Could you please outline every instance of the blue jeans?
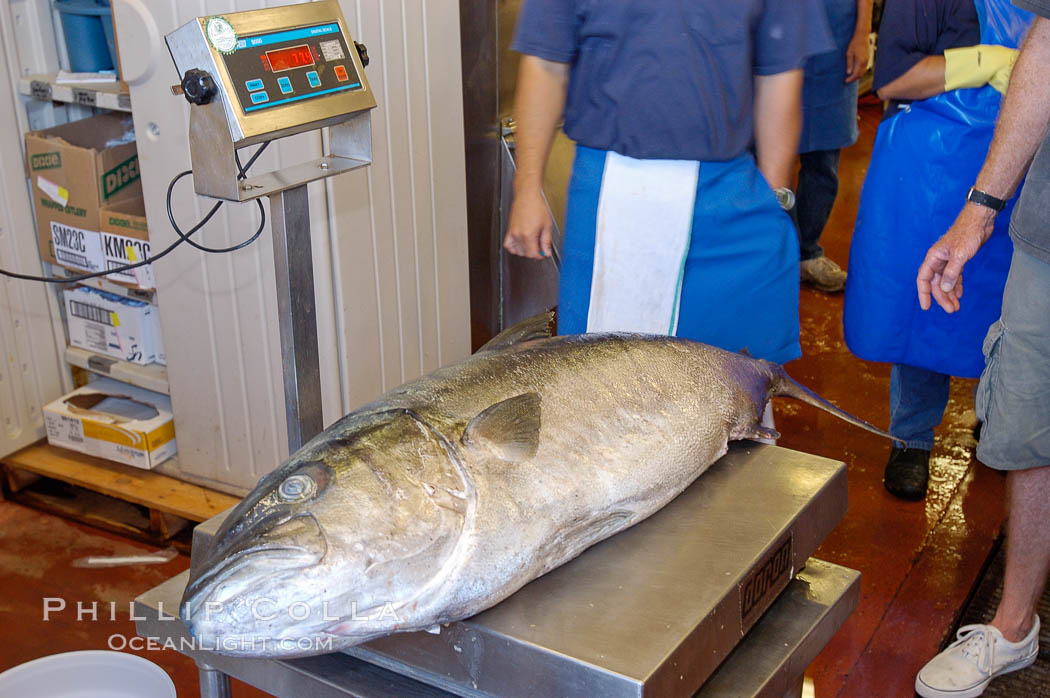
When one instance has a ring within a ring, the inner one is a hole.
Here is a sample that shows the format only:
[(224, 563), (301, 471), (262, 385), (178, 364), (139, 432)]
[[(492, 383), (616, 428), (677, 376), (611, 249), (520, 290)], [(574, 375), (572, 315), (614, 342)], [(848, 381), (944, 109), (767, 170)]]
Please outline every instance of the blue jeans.
[(890, 392), (890, 422), (889, 431), (895, 436), (903, 440), (909, 449), (931, 450), (934, 442), (934, 429), (941, 421), (949, 399), (950, 376), (932, 371), (902, 364), (894, 364), (891, 371)]
[(804, 261), (822, 256), (823, 250), (819, 243), (820, 236), (829, 218), (837, 195), (839, 182), (838, 173), (840, 149), (807, 152), (800, 154), (800, 166), (796, 196), (796, 205), (790, 212), (799, 237), (800, 259)]

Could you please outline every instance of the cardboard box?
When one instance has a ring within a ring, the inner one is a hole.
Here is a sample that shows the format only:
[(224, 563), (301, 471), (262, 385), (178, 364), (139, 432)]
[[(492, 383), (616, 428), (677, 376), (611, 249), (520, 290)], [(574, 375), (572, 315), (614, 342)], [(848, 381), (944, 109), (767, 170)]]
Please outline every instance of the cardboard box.
[(53, 445), (145, 469), (152, 468), (177, 454), (172, 411), (168, 396), (105, 378), (100, 378), (44, 406), (43, 410), (48, 442)]
[[(99, 212), (99, 223), (103, 261), (106, 268), (113, 268), (141, 261), (151, 256), (151, 251), (143, 199), (140, 197), (111, 204), (102, 205)], [(124, 286), (146, 290), (151, 290), (155, 288), (152, 265), (145, 266), (109, 275), (105, 278)]]
[(46, 261), (81, 271), (101, 271), (105, 266), (99, 229), (100, 206), (142, 197), (131, 115), (108, 113), (26, 134), (26, 158), (37, 222), (37, 230), (42, 258)]
[(89, 287), (77, 286), (63, 291), (69, 337), (71, 345), (137, 364), (148, 364), (156, 361), (155, 335), (159, 333), (159, 325), (156, 321), (156, 307), (146, 302), (134, 300)]

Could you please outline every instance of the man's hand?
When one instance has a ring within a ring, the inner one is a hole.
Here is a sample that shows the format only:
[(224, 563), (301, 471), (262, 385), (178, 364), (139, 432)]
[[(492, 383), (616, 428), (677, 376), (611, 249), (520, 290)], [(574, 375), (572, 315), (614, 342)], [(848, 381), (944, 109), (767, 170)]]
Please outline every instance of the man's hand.
[(867, 33), (856, 32), (846, 50), (846, 74), (845, 83), (856, 82), (866, 71), (870, 62), (870, 47)]
[(517, 169), (514, 181), (514, 194), (504, 246), (511, 253), (535, 259), (550, 256), (552, 251), (551, 238), (553, 224), (542, 193), (544, 172), (553, 139), (564, 109), (570, 68), (568, 64), (549, 61), (525, 54), (521, 59), (515, 101), (517, 128), (515, 132)]
[(516, 192), (512, 203), (506, 236), (503, 244), (505, 249), (513, 254), (535, 259), (541, 259), (552, 255), (552, 220), (541, 191), (531, 189)]
[(959, 310), (963, 291), (962, 274), (964, 266), (977, 252), (992, 234), (995, 212), (990, 209), (967, 203), (953, 225), (929, 250), (918, 272), (916, 280), (920, 307), (927, 311), (931, 306), (931, 295), (945, 312), (952, 313)]

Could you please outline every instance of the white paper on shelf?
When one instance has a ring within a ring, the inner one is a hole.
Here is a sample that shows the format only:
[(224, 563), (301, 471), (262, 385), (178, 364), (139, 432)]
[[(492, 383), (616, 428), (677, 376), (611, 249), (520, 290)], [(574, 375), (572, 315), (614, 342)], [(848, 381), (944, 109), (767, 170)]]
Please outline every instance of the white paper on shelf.
[(56, 77), (55, 84), (80, 84), (103, 83), (112, 83), (117, 81), (117, 74), (111, 71), (93, 72), (72, 72), (60, 70)]

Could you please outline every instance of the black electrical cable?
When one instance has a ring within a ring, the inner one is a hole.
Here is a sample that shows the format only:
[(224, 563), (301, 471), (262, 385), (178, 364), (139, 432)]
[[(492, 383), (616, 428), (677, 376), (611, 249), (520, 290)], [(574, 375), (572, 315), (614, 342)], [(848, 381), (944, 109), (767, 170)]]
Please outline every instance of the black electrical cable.
[[(182, 241), (189, 243), (191, 246), (204, 252), (215, 253), (226, 253), (235, 251), (243, 248), (255, 241), (263, 231), (265, 223), (265, 209), (260, 199), (256, 199), (260, 213), (260, 224), (258, 229), (252, 237), (239, 244), (224, 248), (211, 248), (200, 244), (188, 238), (201, 227), (208, 222), (211, 218), (225, 202), (219, 200), (206, 215), (187, 233), (183, 233), (174, 219), (171, 203), (171, 196), (175, 185), (181, 178), (191, 174), (192, 170), (187, 170), (175, 176), (169, 184), (166, 196), (166, 204), (168, 217), (170, 224)], [(239, 170), (237, 178), (241, 180), (246, 179), (246, 172), (271, 142), (266, 140), (252, 156), (246, 165), (242, 166), (235, 149), (234, 153), (235, 161)]]
[[(265, 224), (265, 209), (260, 199), (255, 200), (259, 206), (261, 219), (258, 230), (246, 241), (227, 248), (210, 248), (198, 244), (189, 238), (206, 224), (225, 202), (219, 200), (206, 215), (186, 233), (182, 232), (175, 222), (171, 208), (171, 195), (174, 187), (178, 180), (193, 172), (189, 170), (175, 176), (169, 184), (166, 199), (166, 204), (169, 220), (179, 238), (159, 253), (141, 261), (108, 269), (103, 271), (66, 277), (44, 277), (13, 272), (0, 268), (0, 275), (22, 280), (61, 284), (75, 283), (137, 268), (148, 265), (166, 256), (181, 244), (188, 243), (200, 250), (212, 253), (226, 253), (241, 249), (251, 244), (262, 234)], [(271, 142), (267, 140), (252, 156), (246, 165), (242, 166), (235, 150), (235, 160), (238, 167), (238, 180), (245, 179), (247, 171)]]
[(180, 173), (170, 182), (167, 193), (167, 212), (170, 224), (180, 238), (179, 243), (184, 242), (201, 251), (211, 253), (227, 253), (242, 249), (256, 240), (262, 232), (265, 224), (265, 209), (260, 199), (256, 200), (260, 213), (260, 223), (259, 227), (252, 237), (236, 245), (224, 248), (213, 248), (202, 245), (190, 239), (190, 236), (206, 224), (225, 202), (221, 201), (217, 202), (207, 214), (195, 226), (185, 233), (179, 228), (174, 218), (170, 203), (172, 191), (176, 183), (183, 177), (192, 173), (188, 170)]

